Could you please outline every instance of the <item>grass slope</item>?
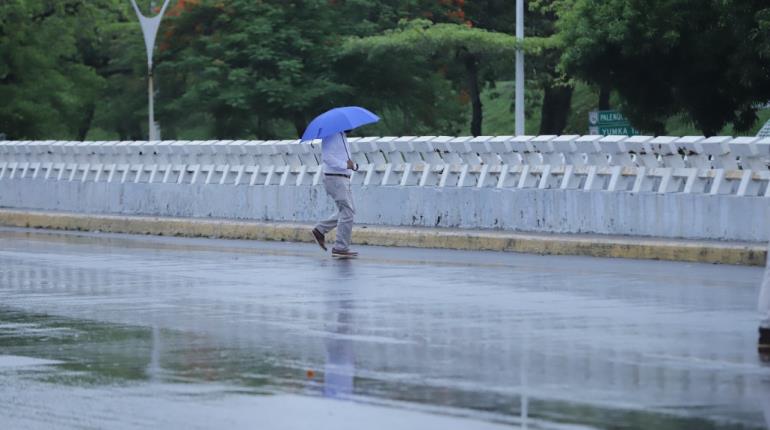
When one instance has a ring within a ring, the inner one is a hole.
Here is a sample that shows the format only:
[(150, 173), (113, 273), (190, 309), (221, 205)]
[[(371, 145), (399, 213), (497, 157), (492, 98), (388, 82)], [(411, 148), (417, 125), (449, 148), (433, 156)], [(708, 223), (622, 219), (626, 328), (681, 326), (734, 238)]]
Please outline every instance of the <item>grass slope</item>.
[[(513, 109), (514, 91), (514, 83), (511, 81), (499, 82), (493, 87), (486, 87), (482, 93), (482, 101), (484, 112), (482, 131), (484, 135), (512, 135), (515, 129)], [(590, 111), (595, 109), (598, 104), (598, 94), (586, 84), (578, 83), (573, 94), (571, 112), (564, 134), (588, 134), (588, 115)], [(526, 107), (525, 133), (531, 135), (539, 135), (542, 99), (542, 92), (532, 88), (527, 88)], [(677, 116), (670, 119), (667, 123), (667, 134), (672, 136), (703, 135), (689, 120), (682, 116)], [(758, 120), (748, 132), (736, 134), (731, 125), (726, 126), (719, 135), (736, 136), (755, 136), (759, 130), (770, 118), (770, 109), (766, 108), (758, 111)]]

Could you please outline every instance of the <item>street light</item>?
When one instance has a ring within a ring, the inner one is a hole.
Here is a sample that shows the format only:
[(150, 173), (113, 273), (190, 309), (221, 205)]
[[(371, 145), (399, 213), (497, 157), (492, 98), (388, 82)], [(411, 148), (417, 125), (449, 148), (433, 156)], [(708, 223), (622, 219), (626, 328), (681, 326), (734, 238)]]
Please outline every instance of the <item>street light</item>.
[(137, 5), (136, 0), (131, 0), (132, 5), (139, 20), (142, 30), (146, 47), (148, 71), (148, 85), (149, 113), (148, 132), (150, 141), (160, 140), (159, 130), (154, 120), (154, 101), (153, 78), (153, 52), (156, 38), (160, 23), (170, 0), (165, 0), (159, 14), (153, 17), (145, 17)]
[[(524, 135), (525, 131), (524, 96), (524, 53), (521, 46), (517, 49), (516, 56), (515, 89), (515, 134), (518, 136)], [(524, 42), (524, 0), (516, 0), (516, 38), (519, 43)]]

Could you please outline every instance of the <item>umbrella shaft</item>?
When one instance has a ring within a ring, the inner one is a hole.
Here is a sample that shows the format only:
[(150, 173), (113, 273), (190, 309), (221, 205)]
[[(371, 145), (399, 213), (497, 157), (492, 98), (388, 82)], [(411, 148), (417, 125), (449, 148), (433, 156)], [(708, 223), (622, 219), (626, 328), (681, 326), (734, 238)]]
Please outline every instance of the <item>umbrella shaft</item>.
[(344, 146), (348, 159), (348, 160), (352, 160), (352, 159), (348, 146), (346, 135), (345, 133), (342, 133), (343, 146)]

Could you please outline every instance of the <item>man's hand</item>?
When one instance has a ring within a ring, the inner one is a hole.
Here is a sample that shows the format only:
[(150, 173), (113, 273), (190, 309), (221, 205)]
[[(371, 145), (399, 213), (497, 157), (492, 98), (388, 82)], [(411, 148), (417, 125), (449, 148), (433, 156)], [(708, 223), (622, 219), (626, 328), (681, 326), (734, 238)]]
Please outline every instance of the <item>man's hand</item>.
[(351, 160), (349, 158), (347, 161), (347, 168), (353, 170), (353, 171), (357, 171), (358, 169), (358, 165)]

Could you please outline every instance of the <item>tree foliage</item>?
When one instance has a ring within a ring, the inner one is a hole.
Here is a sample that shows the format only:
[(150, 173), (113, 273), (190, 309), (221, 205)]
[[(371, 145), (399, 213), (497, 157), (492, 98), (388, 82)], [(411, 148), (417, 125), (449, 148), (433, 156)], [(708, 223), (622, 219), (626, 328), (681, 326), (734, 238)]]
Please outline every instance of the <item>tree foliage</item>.
[[(599, 106), (608, 104), (610, 91), (637, 128), (662, 135), (670, 117), (686, 117), (706, 134), (716, 134), (727, 123), (739, 131), (752, 127), (758, 108), (770, 100), (770, 5), (764, 0), (527, 0), (526, 43), (519, 45), (514, 37), (515, 1), (504, 0), (173, 0), (161, 27), (155, 58), (156, 114), (166, 138), (247, 138), (296, 137), (312, 117), (332, 106), (354, 104), (370, 107), (382, 115), (382, 123), (364, 129), (363, 133), (400, 134), (460, 134), (464, 132), (483, 133), (482, 92), (499, 82), (513, 80), (515, 50), (525, 49), (528, 99), (541, 106), (540, 133), (562, 133), (569, 118), (574, 83), (582, 80), (601, 95)], [(0, 3), (0, 131), (12, 138), (104, 138), (141, 139), (147, 136), (147, 74), (141, 30), (128, 0), (6, 0)], [(144, 8), (153, 2), (140, 0)]]
[(365, 56), (368, 64), (373, 67), (383, 62), (383, 56), (390, 55), (399, 59), (399, 64), (407, 63), (417, 58), (430, 58), (440, 65), (458, 65), (463, 72), (454, 76), (456, 82), (465, 89), (471, 101), (473, 113), (470, 132), (474, 135), (481, 135), (482, 109), (480, 98), (480, 76), (484, 71), (507, 66), (514, 62), (516, 52), (519, 48), (531, 54), (537, 54), (554, 43), (553, 39), (529, 38), (523, 43), (518, 42), (515, 37), (508, 34), (488, 31), (463, 24), (440, 23), (436, 25), (427, 20), (401, 21), (398, 28), (380, 35), (349, 39), (343, 47), (344, 54)]
[(696, 2), (688, 0), (575, 0), (570, 8), (563, 8), (559, 23), (565, 48), (562, 63), (567, 71), (586, 81), (612, 86), (622, 98), (624, 111), (637, 127), (660, 134), (665, 133), (665, 121), (672, 116), (684, 112), (705, 135), (717, 134), (727, 122), (733, 124), (736, 130), (746, 130), (756, 121), (757, 104), (770, 101), (770, 58), (767, 54), (767, 18), (770, 8), (764, 0), (704, 0)]
[(331, 12), (324, 0), (310, 0), (294, 2), (234, 0), (228, 3), (203, 1), (169, 24), (173, 27), (165, 41), (168, 47), (162, 54), (158, 69), (171, 88), (163, 92), (165, 105), (170, 108), (165, 112), (175, 118), (183, 118), (191, 110), (207, 112), (213, 122), (213, 132), (222, 138), (249, 135), (275, 135), (274, 122), (280, 119), (288, 120), (300, 130), (313, 113), (335, 105), (348, 87), (333, 80), (330, 66), (335, 56), (334, 44), (339, 36), (332, 31), (333, 22), (327, 15)]
[(104, 13), (103, 2), (36, 0), (6, 0), (0, 4), (0, 101), (0, 132), (4, 132), (13, 138), (42, 138), (53, 135), (68, 136), (80, 136), (97, 97), (103, 84), (103, 80), (89, 63), (98, 64), (98, 43), (101, 27), (87, 24), (92, 19), (99, 20)]
[(549, 39), (527, 38), (523, 44), (518, 42), (514, 36), (456, 24), (435, 24), (428, 20), (416, 20), (412, 21), (402, 21), (396, 29), (387, 31), (383, 34), (364, 38), (355, 38), (348, 40), (343, 48), (345, 52), (356, 53), (366, 53), (372, 57), (376, 57), (386, 51), (399, 51), (404, 54), (413, 55), (435, 55), (439, 53), (451, 53), (458, 49), (464, 50), (472, 54), (489, 58), (498, 58), (502, 61), (512, 61), (519, 46), (528, 54), (536, 54), (556, 42)]

